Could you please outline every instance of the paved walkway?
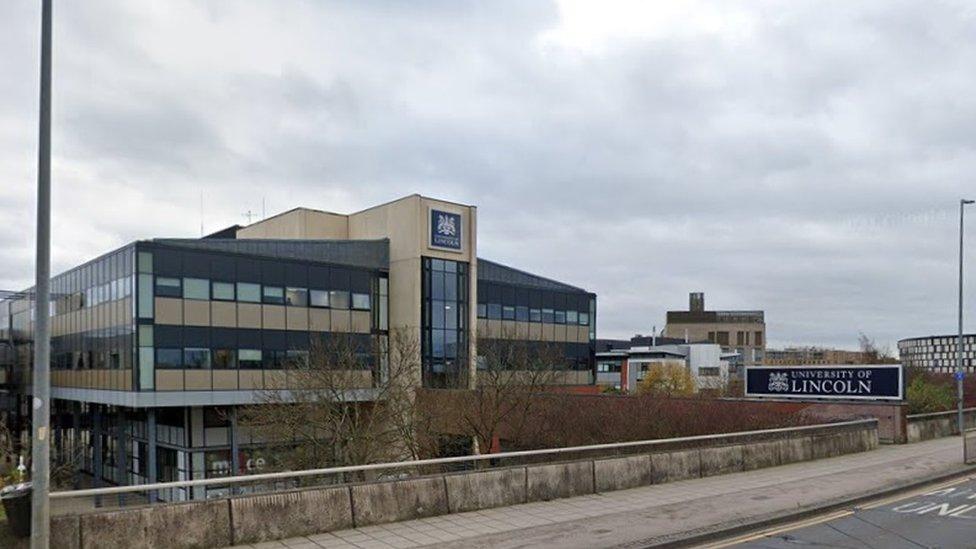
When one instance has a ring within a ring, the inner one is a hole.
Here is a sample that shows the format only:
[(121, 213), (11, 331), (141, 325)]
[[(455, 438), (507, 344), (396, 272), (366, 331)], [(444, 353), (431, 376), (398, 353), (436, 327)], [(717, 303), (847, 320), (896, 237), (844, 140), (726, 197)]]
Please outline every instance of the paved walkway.
[(570, 498), (347, 530), (243, 547), (339, 548), (470, 547), (492, 549), (528, 547), (586, 548), (597, 547), (645, 547), (696, 532), (750, 523), (789, 510), (797, 510), (851, 498), (935, 475), (963, 470), (960, 438), (948, 438), (909, 445), (885, 446), (870, 452), (753, 471)]

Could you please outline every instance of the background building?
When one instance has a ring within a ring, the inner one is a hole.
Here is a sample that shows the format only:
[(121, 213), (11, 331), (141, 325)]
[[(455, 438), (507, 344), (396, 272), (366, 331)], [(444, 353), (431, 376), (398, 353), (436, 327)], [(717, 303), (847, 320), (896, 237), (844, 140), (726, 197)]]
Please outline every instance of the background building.
[(789, 365), (814, 365), (818, 364), (831, 365), (860, 364), (869, 363), (863, 352), (815, 347), (795, 347), (778, 350), (772, 349), (766, 349), (763, 364), (768, 365), (782, 366)]
[[(958, 335), (942, 335), (938, 336), (928, 336), (904, 339), (898, 342), (898, 348), (901, 361), (906, 368), (915, 367), (939, 373), (951, 373), (956, 371), (958, 355), (957, 351)], [(976, 373), (976, 334), (964, 334), (963, 339), (963, 366), (966, 372)]]
[(725, 352), (737, 354), (739, 358), (732, 364), (734, 373), (738, 373), (738, 366), (763, 364), (766, 338), (764, 311), (705, 310), (704, 293), (694, 292), (689, 295), (689, 311), (668, 311), (664, 336), (681, 339), (688, 341), (707, 341), (720, 345)]
[[(592, 384), (596, 313), (594, 293), (476, 257), (476, 208), (414, 195), (349, 215), (298, 208), (246, 227), (232, 227), (203, 239), (155, 239), (132, 243), (52, 278), (52, 428), (55, 460), (69, 442), (78, 441), (83, 453), (81, 468), (99, 483), (125, 484), (212, 477), (245, 472), (261, 461), (261, 444), (236, 425), (237, 406), (256, 403), (261, 389), (292, 389), (288, 361), (307, 355), (316, 340), (349, 339), (362, 359), (358, 385), (346, 393), (347, 401), (368, 401), (384, 374), (371, 349), (383, 348), (391, 329), (401, 329), (418, 341), (416, 359), (422, 366), (414, 385), (435, 388), (474, 387), (479, 341), (501, 336), (559, 350), (553, 382), (567, 385)], [(9, 295), (0, 304), (0, 352), (7, 365), (3, 377), (12, 426), (22, 426), (28, 411), (33, 309), (29, 292)], [(169, 500), (205, 496), (205, 489), (164, 494)]]
[(648, 370), (655, 366), (678, 365), (687, 369), (695, 381), (696, 390), (718, 390), (724, 388), (730, 377), (730, 364), (737, 356), (724, 352), (719, 345), (704, 341), (687, 343), (681, 339), (649, 336), (636, 336), (630, 340), (596, 340), (596, 358), (597, 384), (627, 391), (635, 391)]

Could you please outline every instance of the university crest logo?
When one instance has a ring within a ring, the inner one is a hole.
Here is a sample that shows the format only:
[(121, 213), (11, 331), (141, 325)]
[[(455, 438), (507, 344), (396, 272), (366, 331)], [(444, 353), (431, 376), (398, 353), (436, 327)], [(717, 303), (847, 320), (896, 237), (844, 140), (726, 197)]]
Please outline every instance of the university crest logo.
[(438, 217), (436, 230), (440, 234), (446, 236), (457, 236), (457, 230), (455, 218), (451, 216), (443, 214), (439, 214)]
[(432, 209), (430, 213), (430, 245), (434, 247), (460, 251), (462, 247), (462, 234), (461, 215)]
[(789, 390), (788, 374), (784, 373), (772, 373), (769, 377), (768, 390), (775, 392), (785, 392)]

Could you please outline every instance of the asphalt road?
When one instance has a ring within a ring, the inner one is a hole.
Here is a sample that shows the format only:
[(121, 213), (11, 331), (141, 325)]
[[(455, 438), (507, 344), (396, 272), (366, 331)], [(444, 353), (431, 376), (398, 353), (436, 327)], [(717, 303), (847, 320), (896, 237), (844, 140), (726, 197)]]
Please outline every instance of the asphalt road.
[(798, 523), (708, 545), (709, 548), (730, 547), (756, 549), (780, 549), (804, 547), (858, 549), (870, 548), (885, 549), (919, 548), (976, 549), (976, 478), (971, 478), (931, 487), (891, 499), (869, 504), (863, 507), (833, 513)]

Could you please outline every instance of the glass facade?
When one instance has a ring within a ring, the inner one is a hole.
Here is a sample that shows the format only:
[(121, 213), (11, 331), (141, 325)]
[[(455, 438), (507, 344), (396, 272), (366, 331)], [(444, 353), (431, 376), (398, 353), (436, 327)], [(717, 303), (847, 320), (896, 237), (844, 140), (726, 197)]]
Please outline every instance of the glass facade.
[(477, 316), (480, 322), (485, 320), (487, 329), (479, 332), (479, 339), (490, 339), (499, 336), (496, 332), (515, 331), (505, 336), (534, 341), (545, 341), (547, 346), (561, 347), (566, 359), (565, 363), (557, 366), (579, 371), (593, 369), (593, 357), (596, 323), (596, 301), (594, 295), (583, 291), (567, 291), (488, 281), (479, 281), (478, 290)]
[(424, 386), (442, 388), (465, 387), (467, 378), (467, 328), (468, 294), (468, 263), (424, 257), (422, 261), (422, 374)]
[[(139, 244), (138, 309), (137, 319), (139, 332), (137, 385), (140, 390), (214, 390), (261, 389), (264, 379), (252, 375), (235, 377), (234, 372), (287, 368), (290, 360), (308, 351), (314, 339), (330, 333), (346, 333), (365, 357), (388, 330), (388, 280), (386, 272), (305, 260), (273, 259), (247, 254), (192, 251), (146, 243)], [(184, 379), (168, 375), (164, 386), (157, 372), (170, 370), (221, 371), (208, 378), (195, 374)]]

